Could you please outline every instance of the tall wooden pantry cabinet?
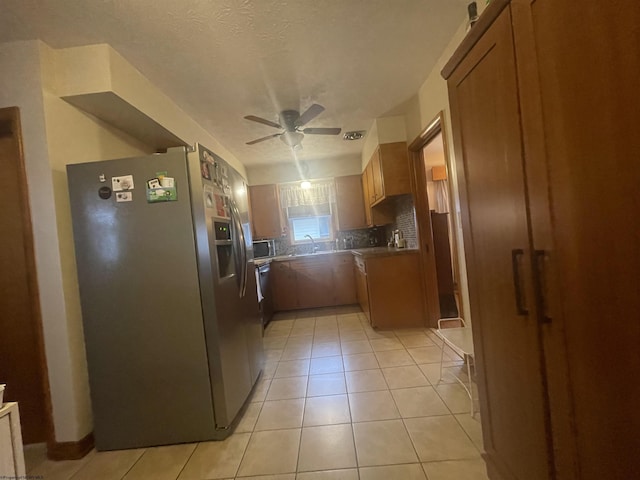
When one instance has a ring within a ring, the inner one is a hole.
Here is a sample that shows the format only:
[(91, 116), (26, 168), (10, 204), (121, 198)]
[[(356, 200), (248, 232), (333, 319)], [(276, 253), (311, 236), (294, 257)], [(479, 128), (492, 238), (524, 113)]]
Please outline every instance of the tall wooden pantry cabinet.
[(570, 0), (493, 0), (442, 71), (448, 82), (463, 225), (487, 467), (492, 480), (605, 479), (610, 480), (640, 478), (640, 382), (636, 381), (640, 368), (640, 131), (638, 119), (640, 112), (640, 4), (631, 1), (577, 2)]

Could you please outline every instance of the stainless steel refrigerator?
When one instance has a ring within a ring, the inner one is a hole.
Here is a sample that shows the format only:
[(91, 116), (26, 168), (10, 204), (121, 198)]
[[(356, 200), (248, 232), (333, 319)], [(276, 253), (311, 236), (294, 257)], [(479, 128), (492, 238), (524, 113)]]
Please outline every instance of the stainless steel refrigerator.
[(246, 187), (243, 178), (218, 155), (197, 144), (194, 152), (175, 147), (165, 154), (67, 165), (76, 257), (97, 450), (106, 450), (221, 439), (229, 435), (262, 369), (262, 330), (257, 301)]

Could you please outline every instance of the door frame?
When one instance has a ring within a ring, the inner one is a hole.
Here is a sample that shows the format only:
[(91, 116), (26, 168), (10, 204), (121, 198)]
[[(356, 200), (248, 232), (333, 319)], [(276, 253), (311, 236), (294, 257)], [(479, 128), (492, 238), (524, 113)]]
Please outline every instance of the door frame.
[(451, 232), (452, 237), (450, 241), (454, 282), (454, 289), (460, 317), (464, 318), (464, 310), (458, 251), (458, 237), (454, 196), (454, 184), (451, 173), (453, 168), (445, 127), (445, 113), (441, 110), (427, 125), (408, 147), (409, 153), (411, 184), (415, 202), (416, 218), (418, 229), (418, 241), (423, 271), (423, 278), (426, 301), (427, 323), (431, 327), (437, 327), (437, 321), (440, 317), (439, 294), (438, 290), (432, 227), (428, 200), (423, 150), (438, 134), (442, 133), (442, 138), (449, 191), (449, 207), (452, 225)]
[(56, 444), (53, 419), (53, 412), (45, 347), (36, 264), (32, 222), (24, 155), (23, 140), (21, 126), (20, 111), (18, 107), (0, 108), (0, 135), (6, 135), (11, 136), (13, 143), (13, 153), (17, 162), (17, 168), (19, 177), (21, 201), (23, 206), (22, 215), (22, 225), (24, 236), (24, 251), (27, 268), (29, 294), (32, 301), (31, 310), (33, 315), (27, 320), (31, 322), (36, 336), (36, 344), (32, 346), (36, 351), (41, 372), (41, 391), (44, 398), (44, 404), (45, 434), (48, 452), (52, 450)]

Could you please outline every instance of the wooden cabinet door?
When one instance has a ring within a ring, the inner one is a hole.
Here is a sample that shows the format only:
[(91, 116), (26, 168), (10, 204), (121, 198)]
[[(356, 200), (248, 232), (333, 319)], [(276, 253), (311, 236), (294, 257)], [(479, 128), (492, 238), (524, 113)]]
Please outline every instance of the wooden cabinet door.
[(373, 201), (376, 202), (384, 197), (384, 184), (381, 160), (381, 151), (380, 147), (378, 147), (371, 158), (370, 162), (371, 166), (371, 171), (373, 190), (372, 188), (373, 197)]
[(372, 205), (375, 201), (375, 190), (374, 181), (373, 166), (373, 162), (369, 161), (365, 170), (366, 174), (367, 185), (368, 201), (368, 205)]
[(251, 217), (254, 239), (270, 239), (280, 237), (282, 232), (280, 208), (277, 191), (277, 185), (273, 184), (267, 185), (249, 186), (251, 213)]
[(406, 142), (393, 142), (379, 145), (378, 160), (381, 178), (380, 195), (377, 199), (391, 196), (411, 193), (411, 189), (409, 169), (408, 148)]
[(291, 267), (289, 262), (273, 262), (270, 272), (272, 283), (271, 291), (273, 298), (274, 307), (276, 311), (291, 310), (298, 308), (298, 302), (296, 290), (296, 273)]
[(298, 260), (292, 263), (292, 267), (296, 270), (296, 282), (295, 289), (298, 300), (298, 308), (313, 308), (333, 305), (334, 297), (332, 269), (331, 264), (327, 259), (320, 261), (316, 259), (309, 259), (307, 260)]
[[(640, 43), (640, 8), (637, 2), (584, 2), (576, 13), (576, 3), (568, 0), (521, 0), (513, 5), (518, 56), (531, 42), (534, 52), (523, 60), (520, 74), (521, 82), (539, 79), (539, 87), (528, 85), (523, 107), (530, 158), (527, 162), (527, 176), (537, 181), (530, 183), (533, 240), (536, 250), (543, 252), (545, 314), (550, 320), (544, 327), (546, 351), (552, 354), (565, 347), (564, 357), (547, 360), (549, 385), (569, 384), (575, 417), (572, 424), (577, 451), (579, 472), (562, 478), (601, 479), (625, 479), (638, 476), (640, 446), (638, 404), (640, 385), (631, 372), (640, 372), (640, 299), (638, 284), (640, 265), (638, 215), (640, 208), (640, 136), (638, 132), (640, 57), (637, 50)], [(552, 426), (562, 425), (567, 409), (561, 402), (563, 393), (555, 389), (552, 396)], [(562, 453), (572, 447), (556, 436), (556, 450)], [(531, 77), (526, 70), (536, 55), (537, 71)], [(566, 361), (570, 374), (558, 379), (558, 372)]]
[(546, 394), (542, 372), (541, 342), (533, 295), (527, 213), (517, 80), (510, 10), (506, 8), (465, 57), (448, 80), (456, 153), (462, 212), (475, 350), (477, 358), (484, 441), (488, 467), (493, 479), (544, 480), (550, 478), (549, 461), (553, 456), (548, 443)]
[(354, 274), (353, 261), (352, 255), (339, 255), (333, 259), (333, 279), (334, 301), (334, 305), (348, 305), (357, 303), (356, 288), (356, 282)]
[(349, 176), (335, 177), (338, 231), (362, 228), (366, 228), (364, 197), (360, 175), (353, 175)]
[(356, 279), (356, 290), (357, 300), (363, 312), (369, 317), (369, 303), (367, 287), (367, 279), (363, 263), (358, 264), (357, 260), (354, 266), (354, 271)]
[(365, 169), (361, 176), (362, 187), (363, 195), (363, 202), (365, 214), (365, 220), (366, 226), (372, 226), (372, 218), (370, 205), (369, 200), (368, 175), (368, 169)]
[(369, 298), (369, 314), (371, 326), (381, 328), (405, 328), (424, 327), (425, 323), (423, 307), (420, 268), (417, 252), (390, 256), (373, 257), (366, 260), (367, 282), (367, 290)]

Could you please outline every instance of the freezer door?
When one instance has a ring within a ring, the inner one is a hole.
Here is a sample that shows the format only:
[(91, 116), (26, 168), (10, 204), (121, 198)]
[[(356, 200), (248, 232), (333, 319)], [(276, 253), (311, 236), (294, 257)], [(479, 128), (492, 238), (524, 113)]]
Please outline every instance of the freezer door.
[[(99, 451), (213, 439), (215, 428), (207, 352), (203, 326), (185, 151), (173, 149), (168, 154), (74, 165), (67, 167), (77, 264), (93, 411), (96, 445)], [(150, 204), (146, 197), (146, 181), (157, 176), (157, 171), (175, 179), (177, 200)], [(129, 189), (109, 194), (113, 186)], [(117, 176), (126, 185), (119, 187), (113, 182)]]
[[(242, 295), (243, 288), (251, 288), (246, 270), (249, 253), (246, 249), (246, 242), (252, 239), (246, 235), (243, 242), (239, 228), (243, 218), (243, 203), (235, 198), (235, 171), (211, 151), (197, 145), (196, 152), (189, 154), (189, 169), (193, 195), (192, 204), (198, 256), (198, 269), (202, 293), (202, 305), (212, 379), (212, 391), (217, 429), (229, 428), (246, 400), (255, 382), (255, 368), (253, 364), (257, 349), (263, 346), (256, 344), (254, 331), (247, 328), (253, 305), (257, 317), (257, 302), (255, 293)], [(222, 213), (207, 201), (207, 193), (213, 191), (223, 194), (230, 199), (228, 215), (232, 225), (233, 260), (237, 267), (233, 275), (220, 277), (215, 273), (219, 270), (213, 226)]]
[(246, 270), (245, 281), (245, 294), (241, 301), (244, 322), (248, 347), (250, 371), (253, 384), (262, 370), (264, 361), (263, 348), (263, 327), (257, 299), (257, 289), (255, 271), (255, 266), (253, 262), (251, 227), (249, 219), (249, 204), (246, 184), (243, 177), (236, 171), (232, 170), (231, 183), (232, 181), (235, 202), (238, 208), (238, 214), (244, 235), (246, 258), (245, 266)]

